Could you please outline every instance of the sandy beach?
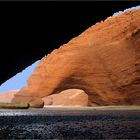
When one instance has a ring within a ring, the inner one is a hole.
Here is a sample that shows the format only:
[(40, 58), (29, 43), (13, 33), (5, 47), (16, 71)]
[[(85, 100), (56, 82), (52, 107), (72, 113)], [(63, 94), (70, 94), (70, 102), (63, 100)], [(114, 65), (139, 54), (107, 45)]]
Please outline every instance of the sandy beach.
[(89, 107), (75, 106), (44, 106), (44, 108), (49, 109), (68, 109), (83, 110), (140, 110), (140, 106), (132, 105), (130, 106), (103, 106)]

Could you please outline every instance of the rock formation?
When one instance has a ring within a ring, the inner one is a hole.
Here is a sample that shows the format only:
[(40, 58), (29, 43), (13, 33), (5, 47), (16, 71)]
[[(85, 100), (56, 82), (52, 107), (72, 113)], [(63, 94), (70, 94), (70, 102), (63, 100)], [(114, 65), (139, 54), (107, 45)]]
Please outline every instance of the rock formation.
[(28, 109), (29, 108), (29, 104), (27, 103), (17, 103), (19, 104), (13, 103), (0, 103), (0, 108), (5, 109)]
[(81, 89), (85, 91), (88, 95), (89, 99), (89, 104), (94, 106), (95, 105), (131, 105), (133, 104), (140, 105), (140, 10), (131, 10), (133, 11), (128, 11), (120, 15), (114, 17), (110, 17), (103, 21), (94, 25), (85, 31), (77, 37), (71, 40), (66, 44), (62, 45), (60, 48), (55, 50), (50, 54), (44, 57), (35, 69), (32, 75), (29, 77), (27, 86), (23, 87), (15, 96), (13, 102), (17, 103), (26, 102), (28, 103), (33, 100), (37, 98), (41, 98), (45, 97), (49, 95), (56, 94), (64, 90), (73, 88), (77, 89)]
[(88, 106), (88, 96), (83, 90), (75, 89), (67, 89), (69, 90), (65, 90), (57, 94), (54, 94), (43, 98), (44, 104), (47, 105), (53, 105), (58, 106), (56, 105), (63, 106)]
[(5, 103), (11, 103), (11, 102), (14, 97), (14, 95), (20, 90), (10, 90), (12, 91), (8, 91), (6, 92), (0, 93), (0, 102)]
[(29, 104), (30, 107), (33, 108), (43, 108), (44, 106), (44, 101), (40, 98), (36, 98), (38, 99), (31, 100)]
[(5, 92), (1, 93), (0, 94), (0, 108), (5, 108), (14, 109), (18, 109), (16, 108), (23, 109), (21, 108), (25, 109), (30, 107), (35, 108), (42, 108), (44, 106), (44, 102), (43, 100), (38, 98), (33, 100), (34, 101), (30, 101), (30, 103), (25, 102), (21, 102), (16, 104), (17, 103), (11, 103), (13, 98), (14, 98), (15, 94), (18, 94), (16, 93), (20, 90), (12, 90), (10, 91)]

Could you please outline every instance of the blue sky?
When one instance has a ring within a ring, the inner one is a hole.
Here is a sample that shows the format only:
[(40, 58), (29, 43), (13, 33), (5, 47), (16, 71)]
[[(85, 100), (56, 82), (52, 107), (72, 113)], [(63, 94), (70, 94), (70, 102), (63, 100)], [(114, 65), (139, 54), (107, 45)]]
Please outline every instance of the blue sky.
[(119, 11), (113, 14), (112, 16), (116, 16), (130, 10), (139, 9), (140, 7), (140, 6), (135, 6), (137, 7), (133, 7), (123, 10), (125, 11)]
[[(37, 61), (25, 69), (21, 72), (17, 74), (5, 82), (0, 86), (0, 92), (4, 92), (6, 91), (19, 89), (27, 84), (26, 82), (28, 78), (32, 73), (35, 68), (38, 64), (40, 60), (38, 61)], [(129, 8), (123, 11), (120, 11), (113, 14), (113, 16), (116, 16), (126, 11), (135, 9), (139, 9), (140, 7), (140, 6), (136, 6), (136, 7)]]
[(38, 65), (39, 61), (37, 61), (25, 69), (21, 72), (17, 74), (5, 82), (0, 86), (0, 92), (4, 92), (6, 91), (19, 89), (27, 84), (26, 81), (33, 71), (37, 65)]

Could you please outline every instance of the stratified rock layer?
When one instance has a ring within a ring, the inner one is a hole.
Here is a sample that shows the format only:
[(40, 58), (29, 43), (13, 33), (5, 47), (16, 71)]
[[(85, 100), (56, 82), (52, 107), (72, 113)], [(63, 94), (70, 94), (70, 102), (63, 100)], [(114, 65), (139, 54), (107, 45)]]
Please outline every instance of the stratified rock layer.
[(63, 106), (88, 106), (88, 96), (83, 90), (77, 89), (67, 89), (69, 90), (65, 90), (57, 94), (54, 94), (43, 98), (44, 104), (47, 105), (51, 105), (58, 106), (56, 105)]
[(58, 93), (66, 89), (74, 88), (83, 90), (87, 93), (89, 97), (89, 101), (90, 105), (123, 105), (136, 104), (140, 105), (140, 10), (132, 10), (124, 13), (115, 17), (111, 17), (107, 18), (104, 22), (98, 23), (88, 29), (80, 35), (62, 46), (51, 53), (44, 57), (36, 68), (32, 75), (29, 77), (27, 86), (22, 88), (14, 98), (13, 102), (29, 102), (35, 98), (42, 98), (55, 93)]

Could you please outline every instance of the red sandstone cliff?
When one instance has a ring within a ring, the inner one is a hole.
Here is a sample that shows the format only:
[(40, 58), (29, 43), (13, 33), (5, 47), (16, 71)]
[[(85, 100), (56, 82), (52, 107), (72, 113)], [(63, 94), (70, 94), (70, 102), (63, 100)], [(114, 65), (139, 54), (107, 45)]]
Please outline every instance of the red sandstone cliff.
[(58, 93), (66, 89), (72, 89), (70, 88), (80, 89), (84, 90), (89, 96), (89, 103), (95, 105), (123, 105), (136, 104), (140, 105), (140, 10), (133, 10), (124, 13), (115, 17), (110, 17), (103, 21), (94, 25), (85, 31), (77, 37), (71, 40), (66, 44), (62, 45), (59, 49), (54, 50), (51, 54), (49, 54), (43, 58), (31, 76), (29, 77), (27, 86), (22, 88), (16, 95), (13, 102), (29, 102), (34, 99), (39, 97), (40, 98), (53, 94)]

